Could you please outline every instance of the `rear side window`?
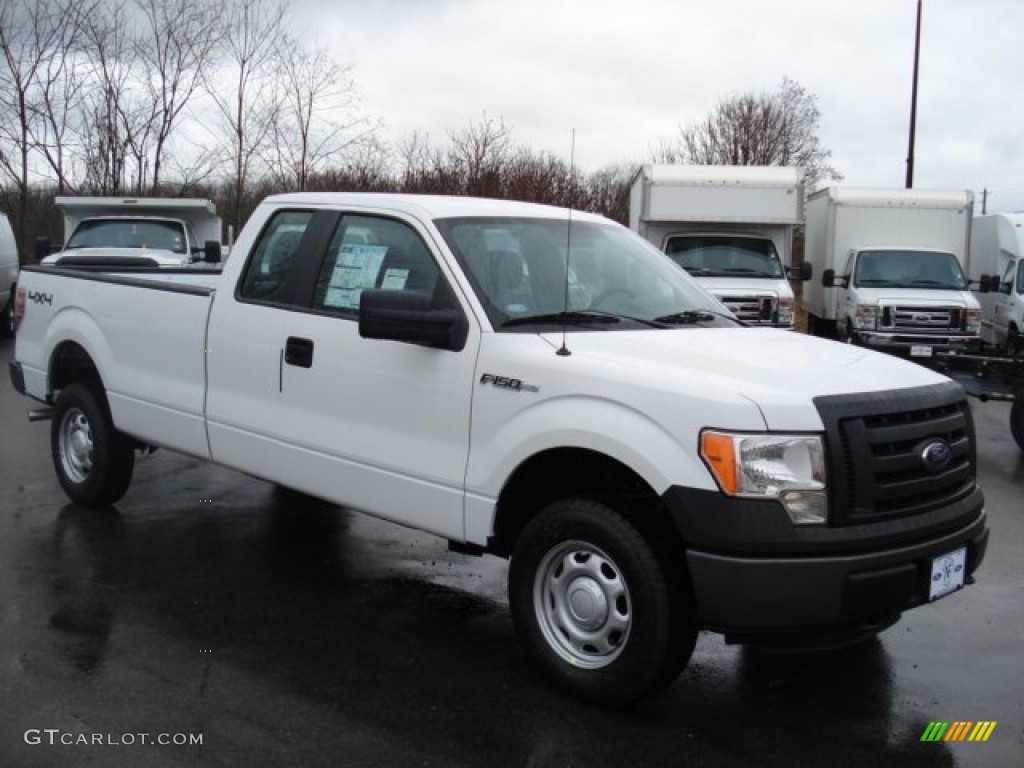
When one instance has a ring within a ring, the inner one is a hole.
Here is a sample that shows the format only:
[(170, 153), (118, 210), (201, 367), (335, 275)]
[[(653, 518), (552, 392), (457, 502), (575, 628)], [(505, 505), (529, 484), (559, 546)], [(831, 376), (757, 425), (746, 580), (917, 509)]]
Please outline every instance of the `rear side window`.
[(274, 215), (260, 236), (242, 279), (239, 297), (246, 300), (279, 304), (290, 303), (295, 274), (292, 268), (302, 239), (313, 215), (311, 211), (280, 211)]
[(441, 281), (439, 269), (422, 239), (411, 227), (399, 221), (382, 217), (347, 215), (343, 219), (329, 245), (316, 283), (313, 300), (314, 309), (355, 316), (358, 312), (361, 292), (368, 289), (400, 290), (421, 292), (432, 298), (440, 297), (443, 292), (438, 290)]

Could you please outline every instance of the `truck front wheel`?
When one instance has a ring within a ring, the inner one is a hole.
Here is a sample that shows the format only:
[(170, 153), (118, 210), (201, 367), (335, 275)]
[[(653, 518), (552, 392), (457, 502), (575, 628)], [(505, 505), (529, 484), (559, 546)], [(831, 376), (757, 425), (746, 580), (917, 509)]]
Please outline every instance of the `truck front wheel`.
[(627, 519), (606, 504), (584, 499), (570, 499), (552, 503), (527, 524), (514, 549), (509, 572), (509, 598), (513, 620), (529, 651), (555, 683), (584, 700), (610, 707), (624, 706), (673, 681), (686, 664), (694, 648), (696, 632), (691, 603), (671, 581), (649, 542)]
[(1024, 450), (1024, 388), (1019, 388), (1015, 394), (1015, 398), (1012, 405), (1010, 415), (1010, 422), (1011, 434), (1021, 450)]
[(130, 483), (134, 466), (134, 451), (130, 440), (114, 428), (106, 401), (94, 388), (82, 383), (74, 383), (62, 389), (56, 401), (51, 429), (51, 448), (54, 465), (61, 485), (72, 501), (87, 507), (101, 507), (112, 503), (122, 498)]

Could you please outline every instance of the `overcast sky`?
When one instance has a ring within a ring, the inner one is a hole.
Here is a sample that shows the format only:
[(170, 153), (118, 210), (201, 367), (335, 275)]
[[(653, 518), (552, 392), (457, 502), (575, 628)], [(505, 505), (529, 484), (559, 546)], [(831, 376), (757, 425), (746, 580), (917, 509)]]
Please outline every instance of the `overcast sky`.
[[(384, 121), (387, 139), (397, 140), (419, 130), (443, 145), (448, 134), (486, 117), (505, 120), (515, 142), (569, 159), (572, 131), (576, 134), (576, 164), (588, 173), (608, 164), (645, 161), (660, 140), (673, 138), (680, 126), (703, 118), (723, 97), (776, 90), (785, 76), (795, 80), (817, 97), (821, 113), (820, 137), (847, 185), (903, 187), (906, 171), (916, 0), (327, 0), (291, 0), (294, 25), (314, 43), (330, 48), (339, 64), (350, 66), (366, 112)], [(988, 212), (1024, 209), (1024, 0), (924, 0), (915, 161), (915, 187), (972, 188), (979, 213), (983, 188), (989, 189)]]

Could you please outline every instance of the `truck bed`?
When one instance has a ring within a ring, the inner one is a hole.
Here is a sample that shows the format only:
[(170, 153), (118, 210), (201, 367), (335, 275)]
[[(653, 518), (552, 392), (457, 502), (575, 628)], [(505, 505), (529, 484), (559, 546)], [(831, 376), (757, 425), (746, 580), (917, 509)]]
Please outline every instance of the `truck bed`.
[(152, 442), (196, 456), (210, 457), (204, 417), (206, 382), (207, 324), (220, 274), (206, 270), (161, 270), (104, 272), (29, 266), (22, 269), (19, 285), (25, 289), (27, 301), (36, 305), (27, 313), (18, 339), (27, 395), (46, 401), (50, 377), (60, 373), (48, 370), (55, 339), (63, 339), (62, 344), (74, 345), (77, 341), (90, 350), (108, 396), (112, 418), (118, 429), (144, 442)]

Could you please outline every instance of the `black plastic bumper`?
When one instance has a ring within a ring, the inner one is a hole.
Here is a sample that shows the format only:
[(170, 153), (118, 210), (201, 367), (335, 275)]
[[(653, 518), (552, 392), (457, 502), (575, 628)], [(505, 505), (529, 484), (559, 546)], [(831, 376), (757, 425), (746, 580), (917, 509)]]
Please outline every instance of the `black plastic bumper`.
[[(694, 502), (694, 491), (678, 493), (673, 498), (665, 497), (687, 546), (686, 558), (701, 626), (724, 633), (729, 640), (747, 641), (843, 628), (852, 629), (883, 625), (903, 611), (928, 602), (932, 559), (963, 547), (967, 548), (965, 585), (984, 558), (989, 535), (984, 511), (974, 506), (982, 504), (980, 493), (961, 504), (958, 514), (943, 525), (927, 527), (913, 535), (911, 520), (894, 527), (889, 521), (889, 537), (878, 531), (865, 537), (862, 525), (839, 528), (789, 528), (800, 535), (793, 548), (785, 547), (775, 534), (779, 531), (770, 521), (775, 504), (728, 499), (717, 493), (716, 509), (681, 510), (681, 495)], [(710, 527), (721, 534), (728, 518), (739, 525), (730, 530), (731, 547), (717, 535), (713, 544), (703, 539), (701, 526), (693, 521), (710, 516), (716, 519)], [(763, 516), (759, 526), (751, 524), (759, 512)]]

